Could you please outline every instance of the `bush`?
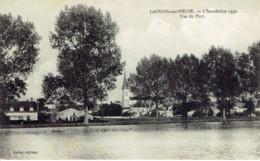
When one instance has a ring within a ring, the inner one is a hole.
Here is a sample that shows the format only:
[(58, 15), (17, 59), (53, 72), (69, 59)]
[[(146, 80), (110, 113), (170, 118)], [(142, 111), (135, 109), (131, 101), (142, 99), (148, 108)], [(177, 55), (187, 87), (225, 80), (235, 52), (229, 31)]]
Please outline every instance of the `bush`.
[(103, 111), (104, 116), (122, 116), (123, 107), (122, 109), (121, 105), (111, 103), (110, 105), (106, 104), (103, 104), (101, 107), (101, 109), (98, 114), (100, 116), (102, 116), (102, 109)]
[(220, 112), (222, 111), (218, 112), (216, 116), (218, 117), (222, 117), (222, 112)]
[(9, 123), (9, 117), (7, 117), (4, 113), (0, 112), (0, 125), (5, 125)]
[(232, 114), (232, 117), (238, 118), (241, 117), (248, 117), (248, 113), (247, 112), (241, 113), (234, 112), (236, 113)]
[[(152, 111), (150, 116), (152, 117), (156, 117), (156, 110), (154, 110)], [(162, 117), (162, 116), (158, 110), (158, 117)]]
[(43, 113), (39, 113), (38, 118), (38, 122), (42, 123), (46, 123), (48, 119), (49, 121), (50, 119), (50, 115)]
[(205, 112), (199, 111), (195, 111), (192, 116), (193, 117), (205, 117), (207, 114)]
[(128, 111), (127, 111), (123, 113), (123, 116), (133, 116), (133, 113), (132, 113)]
[(214, 111), (210, 108), (209, 107), (208, 115), (209, 117), (213, 117), (214, 113)]

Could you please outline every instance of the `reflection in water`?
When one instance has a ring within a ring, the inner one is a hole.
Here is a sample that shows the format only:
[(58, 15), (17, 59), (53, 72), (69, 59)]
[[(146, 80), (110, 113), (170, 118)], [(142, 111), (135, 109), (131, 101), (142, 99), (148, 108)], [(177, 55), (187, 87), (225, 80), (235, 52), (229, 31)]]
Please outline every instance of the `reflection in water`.
[(178, 124), (152, 125), (111, 126), (81, 127), (38, 128), (40, 129), (0, 129), (0, 158), (11, 159), (260, 159), (260, 138), (258, 126), (248, 128), (244, 127), (240, 128), (230, 128), (234, 125), (223, 125), (219, 123), (189, 124)]

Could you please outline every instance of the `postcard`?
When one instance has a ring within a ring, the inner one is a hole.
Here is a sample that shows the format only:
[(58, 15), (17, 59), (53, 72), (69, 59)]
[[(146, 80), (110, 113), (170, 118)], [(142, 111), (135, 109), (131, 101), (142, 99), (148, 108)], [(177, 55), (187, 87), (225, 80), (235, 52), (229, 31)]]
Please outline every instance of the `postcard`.
[(260, 159), (260, 99), (260, 2), (256, 0), (185, 0), (99, 0), (1, 0), (0, 5), (0, 159), (11, 160), (127, 160), (211, 160)]

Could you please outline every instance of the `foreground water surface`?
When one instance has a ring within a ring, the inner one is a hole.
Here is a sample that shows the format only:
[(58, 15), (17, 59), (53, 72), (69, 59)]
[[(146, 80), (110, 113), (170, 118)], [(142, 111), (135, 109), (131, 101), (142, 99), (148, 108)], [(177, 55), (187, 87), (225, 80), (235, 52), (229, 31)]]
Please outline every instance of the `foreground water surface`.
[(18, 129), (0, 129), (0, 159), (91, 159), (260, 159), (260, 130), (259, 126), (260, 122), (255, 122), (253, 127), (250, 122), (243, 126), (244, 123), (231, 123), (227, 126), (222, 123), (211, 123), (189, 124), (177, 123), (179, 124), (153, 125), (138, 125), (116, 126), (101, 126), (79, 127), (36, 128)]

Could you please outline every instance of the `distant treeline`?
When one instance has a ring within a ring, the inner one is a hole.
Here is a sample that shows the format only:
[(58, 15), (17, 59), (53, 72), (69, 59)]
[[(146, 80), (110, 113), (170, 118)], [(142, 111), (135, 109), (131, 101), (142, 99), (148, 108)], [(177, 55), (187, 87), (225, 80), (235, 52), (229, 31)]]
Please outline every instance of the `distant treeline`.
[(178, 103), (183, 109), (183, 115), (187, 117), (187, 114), (190, 104), (194, 103), (199, 104), (200, 108), (205, 108), (209, 107), (211, 100), (216, 100), (219, 108), (222, 113), (223, 117), (230, 116), (230, 110), (236, 102), (243, 102), (248, 110), (252, 112), (259, 98), (260, 56), (260, 41), (248, 47), (248, 53), (233, 53), (228, 49), (212, 46), (200, 59), (193, 54), (178, 55), (175, 59), (162, 57), (155, 54), (151, 55), (149, 58), (145, 57), (140, 60), (136, 68), (136, 73), (131, 73), (128, 82), (131, 92), (137, 97), (151, 97), (156, 106), (163, 104), (166, 106), (171, 106)]

